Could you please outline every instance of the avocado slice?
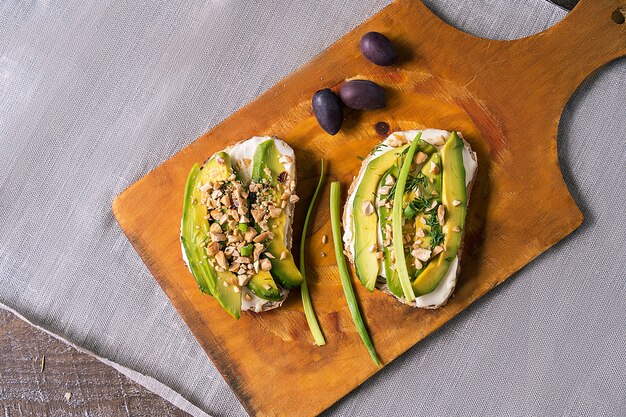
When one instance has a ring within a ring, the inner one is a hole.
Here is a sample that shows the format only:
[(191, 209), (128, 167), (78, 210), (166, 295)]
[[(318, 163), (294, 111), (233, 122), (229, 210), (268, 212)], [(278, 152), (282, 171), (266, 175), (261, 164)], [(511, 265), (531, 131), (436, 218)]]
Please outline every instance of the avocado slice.
[[(363, 205), (368, 202), (373, 203), (379, 187), (383, 184), (380, 180), (393, 170), (398, 171), (398, 161), (402, 154), (408, 150), (409, 144), (393, 149), (371, 160), (366, 167), (362, 178), (354, 195), (352, 206), (354, 242), (354, 262), (357, 275), (364, 286), (371, 291), (374, 289), (379, 270), (379, 263), (375, 252), (371, 252), (372, 245), (377, 245), (377, 231), (378, 217), (383, 218), (380, 210), (367, 216), (363, 211)], [(430, 155), (437, 152), (436, 147), (421, 139), (417, 138), (417, 150)], [(388, 250), (383, 249), (384, 258), (390, 263)], [(382, 209), (386, 215), (390, 215), (390, 210)], [(392, 287), (394, 277), (392, 275)]]
[[(202, 291), (214, 297), (225, 310), (235, 318), (239, 319), (241, 308), (241, 293), (234, 290), (237, 279), (230, 271), (218, 272), (209, 264), (205, 249), (208, 242), (209, 224), (205, 217), (207, 213), (207, 207), (199, 201), (202, 197), (198, 185), (203, 184), (210, 178), (222, 177), (230, 165), (230, 160), (227, 154), (220, 153), (207, 163), (202, 170), (196, 163), (189, 174), (185, 189), (181, 233), (181, 239), (183, 247), (191, 272)], [(218, 156), (224, 163), (219, 165), (214, 161)]]
[[(442, 179), (441, 203), (445, 208), (445, 222), (442, 228), (444, 238), (443, 251), (428, 262), (426, 266), (413, 282), (412, 286), (416, 295), (422, 295), (432, 292), (439, 284), (446, 274), (459, 249), (467, 211), (467, 194), (465, 178), (466, 176), (462, 153), (464, 145), (456, 132), (452, 132), (444, 147), (440, 150)], [(455, 206), (452, 202), (456, 200), (460, 203)]]
[(400, 155), (409, 145), (403, 146), (389, 151), (369, 161), (354, 196), (352, 207), (354, 242), (354, 262), (357, 276), (361, 282), (368, 290), (373, 291), (379, 271), (379, 263), (375, 251), (371, 250), (372, 246), (377, 246), (377, 229), (378, 217), (375, 211), (367, 216), (363, 210), (364, 204), (370, 203), (374, 205), (378, 187), (382, 177), (394, 164)]
[(247, 284), (247, 286), (251, 292), (263, 299), (273, 301), (279, 301), (283, 300), (283, 296), (281, 290), (279, 289), (270, 272), (266, 271), (260, 271), (253, 276)]
[[(391, 258), (391, 252), (387, 247), (383, 247), (383, 267), (385, 271), (385, 275), (388, 288), (392, 293), (398, 297), (402, 297), (403, 293), (396, 268), (391, 268), (394, 263)], [(391, 210), (383, 205), (378, 207), (378, 214), (380, 221), (380, 230), (382, 235), (384, 236), (387, 226), (387, 225), (391, 225), (390, 215), (391, 217)], [(397, 177), (398, 171), (397, 165), (394, 164), (381, 178), (379, 185), (379, 188), (383, 186), (386, 182), (387, 177), (391, 175), (395, 178)]]
[[(275, 257), (270, 259), (272, 266), (271, 271), (271, 275), (281, 283), (284, 287), (289, 289), (298, 287), (303, 283), (303, 278), (295, 264), (291, 252), (286, 248), (284, 232), (287, 220), (287, 215), (284, 210), (277, 218), (272, 218), (268, 220), (269, 229), (274, 235), (267, 248), (267, 252), (271, 253)], [(286, 171), (284, 165), (280, 162), (278, 150), (273, 139), (270, 139), (258, 145), (253, 157), (252, 180), (256, 182), (260, 182), (265, 179), (269, 180), (276, 191), (272, 197), (278, 203), (277, 206), (280, 207), (280, 200), (282, 192), (282, 183), (278, 178)]]

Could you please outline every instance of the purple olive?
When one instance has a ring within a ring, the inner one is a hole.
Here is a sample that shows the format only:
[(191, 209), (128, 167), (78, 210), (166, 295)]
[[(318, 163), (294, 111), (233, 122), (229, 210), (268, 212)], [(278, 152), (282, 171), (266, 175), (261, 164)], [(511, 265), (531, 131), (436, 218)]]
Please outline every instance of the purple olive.
[(399, 60), (399, 55), (393, 43), (384, 35), (378, 32), (368, 32), (360, 39), (360, 49), (363, 55), (370, 61), (379, 66), (389, 66), (394, 64)]
[(341, 128), (343, 121), (343, 108), (340, 99), (332, 90), (327, 88), (316, 92), (312, 98), (312, 104), (313, 112), (319, 124), (325, 131), (331, 135), (338, 133)]
[(387, 102), (386, 93), (384, 88), (373, 82), (368, 80), (352, 80), (343, 84), (340, 90), (339, 94), (342, 101), (348, 107), (358, 110), (369, 110), (382, 108), (386, 106)]

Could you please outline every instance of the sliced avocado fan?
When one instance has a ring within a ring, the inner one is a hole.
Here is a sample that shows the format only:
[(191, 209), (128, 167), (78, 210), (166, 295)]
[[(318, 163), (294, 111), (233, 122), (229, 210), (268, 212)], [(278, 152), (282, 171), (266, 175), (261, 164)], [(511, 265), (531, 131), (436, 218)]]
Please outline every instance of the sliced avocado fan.
[[(258, 184), (266, 183), (273, 191), (263, 197), (257, 195), (256, 199), (269, 198), (275, 203), (277, 207), (281, 207), (281, 198), (286, 187), (285, 180), (288, 176), (284, 165), (280, 160), (280, 154), (273, 139), (270, 139), (259, 144), (254, 154), (252, 164), (252, 181)], [(299, 287), (303, 283), (303, 278), (295, 264), (292, 254), (285, 245), (285, 226), (288, 220), (286, 211), (282, 210), (279, 215), (268, 220), (267, 225), (273, 236), (266, 250), (274, 256), (270, 260), (272, 266), (271, 271), (272, 276), (288, 289)], [(255, 220), (255, 226), (260, 232), (261, 228), (259, 222)]]

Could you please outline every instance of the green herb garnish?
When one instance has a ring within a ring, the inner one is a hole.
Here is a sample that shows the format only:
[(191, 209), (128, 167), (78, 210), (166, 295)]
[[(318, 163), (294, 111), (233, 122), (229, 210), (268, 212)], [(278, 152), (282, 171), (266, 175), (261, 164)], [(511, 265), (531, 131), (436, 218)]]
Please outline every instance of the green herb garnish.
[(349, 309), (358, 332), (368, 351), (374, 362), (379, 366), (379, 362), (373, 344), (370, 338), (362, 318), (349, 274), (344, 255), (341, 232), (340, 202), (341, 184), (338, 182), (332, 182), (330, 190), (330, 215), (333, 241), (337, 265), (342, 285)]
[(423, 212), (429, 208), (431, 204), (430, 200), (421, 195), (421, 196), (416, 198), (409, 202), (407, 206), (404, 210), (404, 216), (409, 219), (413, 219), (417, 214)]
[(381, 142), (374, 147), (370, 153), (371, 154), (373, 154), (380, 150), (387, 145)]
[[(424, 189), (427, 186), (428, 182), (427, 178), (420, 172), (415, 176), (409, 174), (407, 178), (404, 192), (407, 193), (412, 191), (416, 191), (421, 185)], [(397, 185), (397, 181), (392, 187), (389, 194), (389, 198), (394, 198)]]
[(308, 226), (315, 202), (323, 184), (325, 170), (324, 169), (324, 160), (321, 160), (320, 177), (307, 211), (304, 223), (301, 237), (299, 270), (303, 278), (303, 282), (301, 286), (301, 294), (305, 316), (311, 332), (314, 338), (316, 345), (321, 346), (326, 344), (325, 340), (315, 314), (309, 292), (305, 272), (305, 245)]
[(247, 257), (253, 255), (254, 247), (254, 245), (253, 244), (249, 244), (244, 246), (240, 249), (240, 252), (241, 256)]
[(427, 224), (430, 228), (429, 236), (431, 240), (430, 245), (431, 250), (436, 246), (441, 245), (444, 241), (445, 236), (444, 236), (442, 228), (439, 223), (437, 215), (434, 209), (430, 216), (426, 220)]

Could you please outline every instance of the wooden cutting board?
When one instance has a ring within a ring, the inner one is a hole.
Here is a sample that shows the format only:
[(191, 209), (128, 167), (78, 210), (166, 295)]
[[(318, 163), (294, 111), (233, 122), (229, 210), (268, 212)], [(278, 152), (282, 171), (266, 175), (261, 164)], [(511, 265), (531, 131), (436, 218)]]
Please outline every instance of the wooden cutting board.
[[(485, 40), (466, 34), (444, 23), (417, 0), (397, 0), (302, 67), (127, 189), (113, 203), (113, 211), (124, 232), (240, 401), (252, 416), (308, 416), (320, 413), (382, 368), (375, 367), (355, 330), (341, 288), (331, 242), (323, 246), (321, 236), (330, 234), (327, 186), (320, 200), (308, 240), (307, 272), (314, 304), (328, 343), (323, 347), (315, 347), (304, 317), (299, 291), (293, 291), (283, 308), (259, 315), (246, 313), (236, 322), (210, 297), (202, 294), (181, 259), (179, 233), (184, 184), (191, 166), (232, 143), (257, 135), (278, 135), (296, 149), (300, 202), (297, 207), (294, 229), (298, 242), (303, 219), (317, 176), (321, 157), (330, 163), (327, 182), (340, 179), (346, 189), (370, 148), (383, 139), (374, 129), (376, 122), (386, 121), (394, 131), (430, 127), (461, 131), (478, 154), (479, 169), (470, 207), (462, 271), (455, 295), (444, 308), (432, 311), (407, 308), (381, 292), (369, 293), (359, 285), (354, 285), (377, 351), (386, 365), (578, 227), (584, 219), (563, 181), (557, 155), (557, 130), (562, 109), (575, 89), (593, 70), (626, 53), (626, 24), (614, 23), (623, 0), (584, 0), (561, 22), (541, 34), (513, 41)], [(317, 89), (340, 85), (347, 77), (370, 79), (388, 88), (389, 102), (387, 109), (365, 112), (347, 111), (343, 130), (333, 138), (319, 129), (311, 112), (310, 98)], [(372, 29), (387, 34), (400, 48), (403, 60), (394, 68), (377, 67), (362, 58), (357, 45), (361, 36)]]

